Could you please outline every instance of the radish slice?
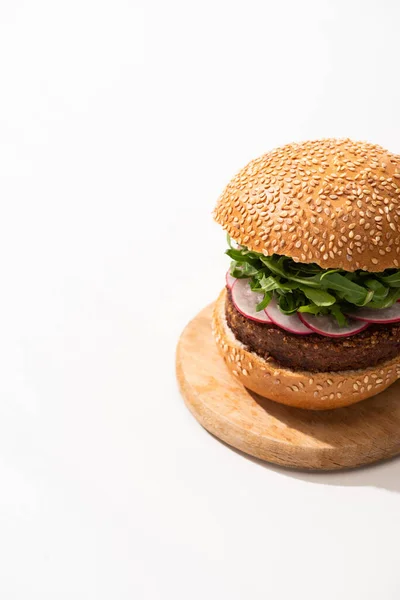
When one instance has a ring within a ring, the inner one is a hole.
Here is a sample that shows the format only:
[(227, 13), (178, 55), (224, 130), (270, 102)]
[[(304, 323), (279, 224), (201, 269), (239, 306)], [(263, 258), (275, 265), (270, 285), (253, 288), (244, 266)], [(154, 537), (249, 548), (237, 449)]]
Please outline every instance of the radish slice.
[(268, 305), (265, 310), (266, 313), (270, 319), (274, 324), (287, 331), (296, 334), (304, 335), (311, 334), (312, 330), (305, 325), (300, 319), (297, 313), (286, 315), (282, 313), (275, 298), (273, 297)]
[(232, 289), (234, 282), (235, 284), (236, 279), (230, 274), (229, 269), (226, 274), (226, 284), (229, 289)]
[(397, 301), (396, 303), (389, 307), (382, 309), (377, 309), (361, 308), (347, 313), (349, 316), (360, 321), (364, 321), (368, 323), (394, 323), (400, 321), (400, 305)]
[(236, 279), (232, 287), (232, 300), (237, 310), (244, 316), (252, 320), (259, 322), (270, 323), (271, 321), (264, 311), (256, 311), (256, 307), (259, 302), (261, 302), (264, 296), (262, 293), (252, 291), (249, 284), (249, 279)]
[(307, 313), (297, 313), (304, 324), (318, 334), (329, 337), (338, 338), (354, 335), (368, 327), (368, 323), (363, 323), (351, 319), (346, 326), (341, 327), (337, 322), (335, 318), (329, 315), (314, 315)]

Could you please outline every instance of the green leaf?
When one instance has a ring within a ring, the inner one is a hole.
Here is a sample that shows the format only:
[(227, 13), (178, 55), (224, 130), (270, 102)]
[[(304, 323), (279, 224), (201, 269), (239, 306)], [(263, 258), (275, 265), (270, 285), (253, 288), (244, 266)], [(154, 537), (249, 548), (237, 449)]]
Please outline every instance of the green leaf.
[(268, 305), (272, 297), (272, 294), (268, 292), (265, 292), (263, 300), (259, 303), (258, 303), (256, 307), (256, 311), (260, 311), (265, 309)]
[(297, 311), (315, 314), (331, 314), (343, 326), (346, 322), (345, 312), (357, 306), (366, 306), (372, 308), (385, 308), (390, 306), (400, 298), (400, 270), (390, 269), (380, 273), (374, 273), (360, 270), (353, 272), (347, 272), (342, 269), (323, 269), (314, 263), (307, 264), (299, 263), (288, 257), (275, 254), (268, 256), (252, 251), (242, 246), (234, 248), (229, 237), (228, 239), (229, 249), (225, 252), (232, 260), (230, 272), (235, 278), (249, 278), (251, 289), (264, 295), (258, 306), (258, 311), (266, 307), (274, 294), (283, 313), (291, 314)]
[(233, 261), (231, 264), (230, 272), (233, 277), (241, 278), (252, 277), (257, 275), (259, 271), (258, 271), (257, 267), (247, 262), (243, 262)]
[(230, 274), (234, 277), (239, 279), (244, 278), (248, 278), (249, 276), (244, 268), (243, 264), (239, 263), (238, 263), (234, 261), (231, 265), (230, 272)]
[(329, 269), (325, 271), (320, 275), (321, 280), (328, 275), (335, 273), (341, 272), (340, 271), (340, 269)]
[(292, 314), (297, 311), (297, 305), (296, 300), (294, 296), (290, 294), (281, 294), (278, 298), (278, 304), (281, 311), (285, 314)]
[(364, 300), (363, 301), (359, 303), (354, 303), (358, 306), (364, 306), (368, 304), (372, 300), (374, 296), (374, 291), (372, 290), (368, 290)]
[(265, 292), (267, 292), (275, 290), (275, 289), (279, 289), (281, 284), (279, 282), (275, 277), (272, 276), (266, 277), (264, 273), (262, 277), (259, 281), (259, 285), (261, 289)]
[(325, 310), (318, 306), (314, 304), (308, 304), (306, 305), (302, 305), (297, 308), (297, 312), (316, 314), (325, 314)]
[(329, 306), (333, 305), (336, 301), (335, 297), (324, 290), (319, 289), (315, 289), (303, 286), (299, 289), (301, 289), (307, 298), (312, 301), (315, 305), (320, 306)]
[(282, 263), (283, 263), (282, 259), (286, 258), (285, 257), (281, 257), (278, 261), (274, 256), (266, 256), (260, 255), (260, 259), (262, 263), (268, 267), (271, 272), (286, 278), (286, 274)]
[(241, 263), (247, 263), (255, 267), (259, 268), (259, 260), (250, 253), (237, 249), (228, 249), (226, 252), (227, 255), (234, 260)]
[(383, 284), (376, 279), (367, 278), (369, 279), (365, 279), (364, 283), (366, 287), (374, 292), (373, 297), (374, 300), (383, 300), (388, 295), (389, 291), (389, 287)]
[(358, 305), (364, 302), (368, 293), (366, 289), (359, 285), (351, 281), (340, 273), (336, 272), (337, 273), (328, 273), (321, 281), (321, 285), (326, 288), (340, 293), (340, 297), (349, 302)]
[(380, 280), (391, 287), (398, 288), (400, 288), (400, 271), (397, 271), (391, 275), (380, 277)]
[(291, 281), (296, 282), (301, 285), (299, 287), (302, 285), (309, 287), (319, 288), (321, 287), (320, 280), (320, 276), (305, 277), (295, 276), (289, 274), (288, 277)]
[(347, 325), (347, 321), (348, 322), (346, 317), (341, 310), (339, 305), (337, 304), (336, 304), (331, 307), (330, 312), (336, 319), (339, 325), (343, 327), (343, 326)]
[(394, 288), (389, 291), (388, 295), (384, 299), (380, 300), (373, 300), (368, 304), (368, 308), (387, 308), (393, 305), (400, 297), (400, 289)]

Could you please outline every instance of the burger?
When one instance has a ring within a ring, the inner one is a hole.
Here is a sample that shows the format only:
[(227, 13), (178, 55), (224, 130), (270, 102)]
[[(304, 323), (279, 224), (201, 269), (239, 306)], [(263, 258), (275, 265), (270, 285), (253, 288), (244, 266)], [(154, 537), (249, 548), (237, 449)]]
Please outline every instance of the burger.
[(400, 376), (400, 157), (374, 144), (343, 139), (325, 139), (285, 145), (251, 162), (232, 179), (218, 200), (214, 217), (227, 233), (228, 247), (226, 253), (231, 259), (225, 287), (215, 304), (213, 316), (213, 333), (220, 351), (230, 371), (248, 389), (277, 402), (301, 408), (321, 410), (347, 406), (382, 392)]

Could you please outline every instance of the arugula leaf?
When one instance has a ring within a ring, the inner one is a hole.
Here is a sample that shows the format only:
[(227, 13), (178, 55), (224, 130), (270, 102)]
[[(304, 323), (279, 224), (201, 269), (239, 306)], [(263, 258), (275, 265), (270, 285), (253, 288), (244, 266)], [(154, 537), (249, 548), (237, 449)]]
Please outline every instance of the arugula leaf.
[(274, 294), (282, 311), (286, 314), (291, 314), (297, 311), (315, 314), (331, 314), (341, 326), (346, 324), (345, 312), (356, 307), (385, 308), (390, 306), (400, 298), (400, 270), (390, 269), (380, 273), (373, 273), (359, 270), (351, 273), (341, 269), (323, 269), (314, 263), (308, 264), (298, 263), (288, 257), (280, 255), (265, 256), (241, 246), (234, 248), (228, 238), (229, 249), (225, 253), (232, 259), (230, 271), (235, 278), (249, 278), (251, 289), (263, 294), (263, 300), (257, 305), (257, 310), (262, 310), (267, 306)]
[(266, 265), (272, 273), (274, 273), (283, 277), (286, 277), (286, 273), (284, 269), (283, 263), (286, 257), (276, 257), (276, 255), (268, 256), (260, 255), (260, 259), (264, 265)]
[(321, 289), (316, 289), (310, 288), (306, 286), (301, 286), (300, 290), (301, 289), (304, 293), (307, 298), (312, 301), (315, 305), (320, 306), (331, 306), (336, 302), (336, 298), (332, 295), (325, 291)]
[(400, 289), (394, 288), (389, 291), (388, 295), (384, 299), (380, 300), (371, 301), (368, 305), (369, 308), (387, 308), (393, 305), (400, 297)]
[(263, 272), (262, 278), (259, 281), (259, 285), (261, 289), (265, 292), (274, 291), (272, 290), (279, 289), (281, 284), (279, 282), (276, 278), (270, 275), (267, 278)]
[(336, 304), (332, 306), (330, 311), (331, 313), (336, 319), (339, 325), (343, 327), (347, 324), (347, 319), (346, 317), (341, 310), (340, 305)]
[(255, 266), (259, 263), (257, 257), (252, 258), (252, 253), (247, 252), (247, 253), (242, 250), (238, 249), (230, 249), (226, 251), (226, 253), (229, 257), (238, 262), (244, 262), (252, 265)]
[(256, 307), (256, 311), (260, 311), (265, 309), (268, 305), (272, 297), (272, 294), (268, 292), (265, 292), (263, 300), (259, 303), (258, 303)]
[(303, 305), (298, 307), (297, 310), (299, 312), (315, 314), (324, 314), (320, 307), (316, 305), (310, 304), (306, 304), (308, 305)]
[(391, 275), (380, 277), (380, 280), (385, 283), (391, 287), (398, 288), (400, 288), (400, 271), (397, 271)]
[(345, 276), (337, 272), (335, 273), (327, 273), (321, 280), (321, 286), (322, 286), (340, 293), (340, 297), (353, 304), (362, 304), (365, 300), (368, 293), (366, 289), (350, 280)]
[(245, 262), (247, 263), (235, 263), (237, 264), (236, 268), (240, 270), (241, 276), (241, 278), (247, 278), (252, 277), (257, 275), (258, 271), (257, 267), (253, 266), (252, 264)]
[(278, 298), (278, 304), (281, 311), (285, 314), (292, 314), (297, 311), (298, 305), (297, 307), (296, 299), (293, 295), (289, 294), (281, 294)]
[(389, 291), (389, 286), (383, 285), (379, 280), (367, 278), (364, 283), (368, 288), (374, 292), (373, 297), (374, 300), (383, 300), (388, 295)]

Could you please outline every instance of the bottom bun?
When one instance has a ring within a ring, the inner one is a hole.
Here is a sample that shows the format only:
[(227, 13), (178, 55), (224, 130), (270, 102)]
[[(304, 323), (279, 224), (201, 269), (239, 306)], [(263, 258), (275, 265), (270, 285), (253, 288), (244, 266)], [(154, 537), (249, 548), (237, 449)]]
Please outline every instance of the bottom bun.
[(400, 356), (366, 369), (331, 372), (321, 372), (297, 371), (282, 367), (272, 358), (266, 360), (255, 353), (250, 351), (237, 339), (227, 323), (225, 316), (225, 308), (226, 290), (224, 289), (215, 303), (212, 326), (215, 339), (226, 364), (232, 373), (244, 386), (258, 394), (277, 402), (295, 407), (314, 410), (324, 410), (348, 406), (375, 395), (384, 390), (400, 377)]

